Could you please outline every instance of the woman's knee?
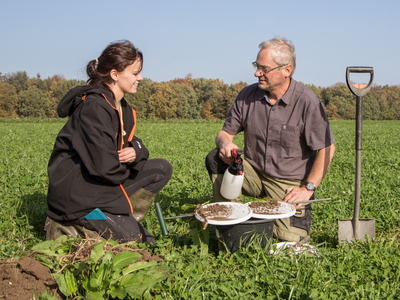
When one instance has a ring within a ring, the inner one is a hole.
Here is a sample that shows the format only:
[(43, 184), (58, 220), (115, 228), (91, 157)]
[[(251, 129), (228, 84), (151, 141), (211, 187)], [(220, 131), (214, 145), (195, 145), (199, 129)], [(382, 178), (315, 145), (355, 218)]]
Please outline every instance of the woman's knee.
[(172, 175), (173, 168), (171, 163), (165, 159), (154, 159), (155, 161), (156, 166), (165, 173), (165, 177), (170, 178)]

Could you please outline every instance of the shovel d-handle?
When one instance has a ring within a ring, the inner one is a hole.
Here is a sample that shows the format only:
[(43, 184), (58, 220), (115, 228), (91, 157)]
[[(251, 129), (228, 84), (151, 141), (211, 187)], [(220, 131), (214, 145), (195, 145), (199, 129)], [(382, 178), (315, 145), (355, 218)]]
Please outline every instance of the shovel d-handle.
[[(374, 77), (374, 71), (372, 67), (356, 67), (352, 66), (354, 67), (347, 67), (346, 70), (346, 81), (347, 85), (353, 94), (359, 97), (365, 96), (372, 86), (373, 81)], [(370, 78), (369, 82), (366, 86), (362, 88), (358, 88), (354, 86), (354, 85), (350, 83), (350, 73), (368, 73), (370, 74)]]

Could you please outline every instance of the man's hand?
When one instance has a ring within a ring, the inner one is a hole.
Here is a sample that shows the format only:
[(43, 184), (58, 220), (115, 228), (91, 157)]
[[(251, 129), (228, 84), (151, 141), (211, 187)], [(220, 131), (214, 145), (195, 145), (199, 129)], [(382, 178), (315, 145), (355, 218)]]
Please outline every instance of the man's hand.
[[(313, 191), (309, 191), (304, 187), (291, 187), (286, 190), (286, 195), (283, 201), (288, 203), (301, 201), (305, 201), (309, 200), (313, 193)], [(299, 209), (305, 204), (302, 203), (294, 205), (296, 209)]]
[(130, 163), (136, 160), (136, 152), (134, 148), (132, 147), (128, 147), (118, 151), (119, 159), (120, 163)]
[(234, 137), (234, 136), (229, 134), (226, 132), (221, 130), (218, 134), (216, 138), (216, 144), (219, 149), (219, 156), (223, 161), (224, 163), (229, 164), (233, 161), (232, 155), (231, 153), (233, 148), (239, 148), (232, 142)]
[(235, 144), (231, 143), (226, 146), (219, 149), (219, 157), (227, 164), (228, 164), (232, 163), (233, 159), (232, 154), (232, 149), (237, 148), (238, 148)]

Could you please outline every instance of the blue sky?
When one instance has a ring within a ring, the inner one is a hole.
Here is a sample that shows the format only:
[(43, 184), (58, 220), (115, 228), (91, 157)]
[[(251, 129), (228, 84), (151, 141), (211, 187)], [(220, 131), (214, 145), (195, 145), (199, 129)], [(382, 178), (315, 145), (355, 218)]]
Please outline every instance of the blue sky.
[(374, 68), (375, 78), (374, 83), (380, 85), (400, 85), (400, 55), (399, 22), (400, 0), (309, 0), (270, 1), (266, 0), (196, 0), (125, 0), (103, 1), (68, 0), (2, 1), (0, 7), (0, 71), (3, 75), (11, 72), (26, 71), (31, 78), (39, 73), (43, 79), (58, 74), (68, 79), (86, 79), (85, 67), (89, 60), (95, 59), (110, 42), (122, 39), (129, 39), (144, 52), (144, 63), (143, 76), (158, 82), (184, 77), (189, 74), (194, 78), (205, 78), (220, 79), (229, 84), (241, 81), (255, 83), (251, 64), (256, 58), (259, 43), (279, 35), (285, 37), (295, 44), (297, 55), (297, 68), (293, 78), (304, 83), (327, 87), (345, 81), (346, 66), (370, 66)]

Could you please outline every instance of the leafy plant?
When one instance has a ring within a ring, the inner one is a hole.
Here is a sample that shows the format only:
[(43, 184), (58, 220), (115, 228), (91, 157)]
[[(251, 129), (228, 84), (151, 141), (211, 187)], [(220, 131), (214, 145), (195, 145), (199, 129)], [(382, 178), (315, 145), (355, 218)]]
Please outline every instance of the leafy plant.
[(46, 265), (55, 270), (61, 267), (53, 276), (57, 283), (61, 292), (66, 296), (72, 299), (135, 299), (139, 297), (150, 297), (148, 291), (161, 281), (166, 278), (166, 272), (158, 266), (156, 261), (141, 261), (142, 256), (141, 251), (134, 242), (121, 245), (114, 241), (81, 240), (79, 244), (73, 244), (79, 240), (69, 238), (63, 236), (54, 241), (45, 241), (33, 247), (33, 250), (40, 254), (39, 259)]

